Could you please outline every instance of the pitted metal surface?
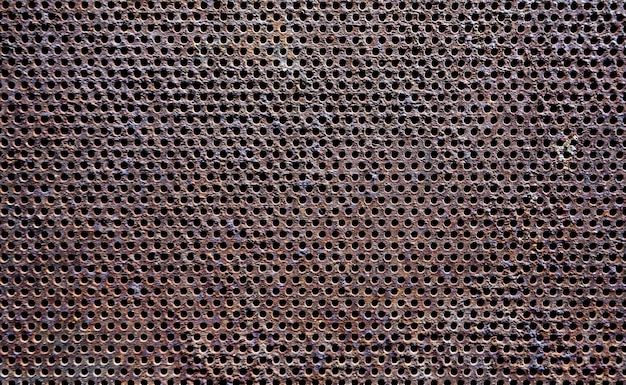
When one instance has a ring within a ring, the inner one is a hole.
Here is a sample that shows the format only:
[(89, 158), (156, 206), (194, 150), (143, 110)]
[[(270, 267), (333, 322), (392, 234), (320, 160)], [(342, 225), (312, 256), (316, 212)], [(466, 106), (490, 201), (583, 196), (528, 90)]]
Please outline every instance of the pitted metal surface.
[(173, 384), (182, 382), (232, 384), (620, 384), (625, 380), (624, 188), (626, 8), (623, 2), (435, 2), (3, 1), (0, 10), (0, 384)]

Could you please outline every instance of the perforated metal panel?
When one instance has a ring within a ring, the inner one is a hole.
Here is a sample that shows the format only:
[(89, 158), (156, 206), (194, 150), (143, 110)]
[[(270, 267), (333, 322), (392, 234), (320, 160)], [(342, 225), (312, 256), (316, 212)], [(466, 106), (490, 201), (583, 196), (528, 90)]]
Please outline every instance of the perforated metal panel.
[(219, 384), (622, 384), (626, 374), (624, 332), (624, 252), (625, 38), (625, 2), (419, 2), (3, 1), (0, 10), (0, 384), (174, 384), (184, 382)]

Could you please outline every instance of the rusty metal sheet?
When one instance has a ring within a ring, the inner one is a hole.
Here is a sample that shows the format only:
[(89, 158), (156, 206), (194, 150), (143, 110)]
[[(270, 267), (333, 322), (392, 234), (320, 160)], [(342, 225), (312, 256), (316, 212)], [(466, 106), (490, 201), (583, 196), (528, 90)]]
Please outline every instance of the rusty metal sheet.
[(0, 384), (249, 384), (623, 384), (625, 373), (624, 223), (626, 7), (623, 2), (421, 1), (417, 2), (289, 1), (25, 1), (0, 3)]

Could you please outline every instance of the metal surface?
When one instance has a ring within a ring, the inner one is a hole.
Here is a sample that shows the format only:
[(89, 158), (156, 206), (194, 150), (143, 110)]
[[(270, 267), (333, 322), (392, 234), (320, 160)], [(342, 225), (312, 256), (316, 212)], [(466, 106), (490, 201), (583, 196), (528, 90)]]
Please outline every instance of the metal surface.
[(0, 384), (162, 384), (193, 380), (199, 383), (336, 384), (618, 384), (625, 379), (624, 265), (625, 9), (624, 2), (225, 2), (213, 1), (127, 2), (3, 1), (0, 8)]

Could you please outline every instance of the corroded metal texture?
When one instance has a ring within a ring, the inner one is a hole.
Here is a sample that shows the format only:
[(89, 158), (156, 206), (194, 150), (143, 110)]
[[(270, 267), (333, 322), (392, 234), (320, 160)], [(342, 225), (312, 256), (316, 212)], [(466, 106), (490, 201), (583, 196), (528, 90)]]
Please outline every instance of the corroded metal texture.
[(334, 384), (618, 384), (625, 378), (624, 190), (626, 10), (623, 2), (415, 2), (25, 1), (0, 3), (0, 384), (165, 384), (193, 380), (199, 383)]

